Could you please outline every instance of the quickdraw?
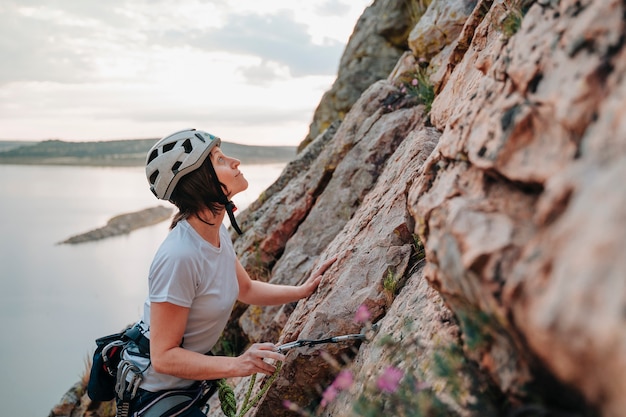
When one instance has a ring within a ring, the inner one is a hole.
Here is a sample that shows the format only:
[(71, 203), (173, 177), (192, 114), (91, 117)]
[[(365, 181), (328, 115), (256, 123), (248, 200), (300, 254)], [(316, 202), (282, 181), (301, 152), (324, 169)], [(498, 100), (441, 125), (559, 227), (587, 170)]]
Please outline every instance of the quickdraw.
[(333, 343), (339, 343), (344, 341), (355, 340), (367, 340), (365, 333), (361, 333), (357, 334), (351, 334), (338, 336), (322, 339), (310, 340), (312, 339), (304, 339), (298, 340), (280, 345), (277, 348), (277, 352), (282, 353), (293, 348), (306, 347), (311, 347), (315, 345)]
[[(227, 417), (243, 417), (251, 408), (255, 406), (267, 391), (276, 379), (282, 367), (283, 362), (278, 362), (275, 371), (254, 398), (250, 401), (250, 395), (256, 380), (256, 374), (251, 376), (250, 384), (245, 397), (243, 405), (238, 415), (234, 391), (223, 379), (218, 382), (219, 390), (219, 395), (222, 410)], [(310, 347), (321, 344), (338, 343), (354, 340), (368, 341), (368, 331), (375, 331), (378, 327), (377, 323), (369, 327), (364, 329), (358, 334), (350, 334), (337, 336), (321, 339), (302, 339), (280, 345), (276, 347), (276, 352), (283, 353), (291, 349), (303, 347)]]

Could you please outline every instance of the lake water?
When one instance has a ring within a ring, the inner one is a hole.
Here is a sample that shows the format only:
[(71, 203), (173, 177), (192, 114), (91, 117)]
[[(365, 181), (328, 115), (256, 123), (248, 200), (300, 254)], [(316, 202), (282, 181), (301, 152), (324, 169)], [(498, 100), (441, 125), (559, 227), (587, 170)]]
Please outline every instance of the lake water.
[[(137, 230), (128, 235), (77, 245), (56, 245), (59, 241), (103, 225), (115, 215), (167, 203), (158, 201), (148, 189), (143, 168), (113, 168), (0, 165), (0, 312), (0, 330), (2, 337), (0, 348), (0, 393), (3, 415), (21, 417), (45, 417), (68, 389), (79, 380), (93, 351), (95, 338), (121, 330), (124, 326), (138, 319), (147, 290), (147, 273), (152, 257), (167, 233), (169, 222)], [(285, 164), (241, 166), (241, 170), (249, 181), (249, 189), (232, 199), (241, 210), (248, 205), (279, 176)]]

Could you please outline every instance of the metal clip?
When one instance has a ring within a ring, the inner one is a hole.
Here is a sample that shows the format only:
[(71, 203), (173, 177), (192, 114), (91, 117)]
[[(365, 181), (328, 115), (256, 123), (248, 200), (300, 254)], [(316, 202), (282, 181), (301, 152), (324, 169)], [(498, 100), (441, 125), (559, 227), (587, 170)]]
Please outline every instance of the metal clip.
[[(125, 360), (119, 363), (116, 383), (115, 390), (119, 399), (124, 400), (126, 398), (126, 393), (130, 393), (130, 399), (134, 398), (143, 379), (140, 369), (132, 362), (127, 360)], [(130, 381), (127, 381), (127, 376), (132, 373)]]
[(105, 367), (107, 372), (111, 376), (115, 376), (115, 369), (113, 369), (110, 365), (109, 351), (113, 348), (116, 347), (120, 347), (125, 343), (121, 340), (117, 340), (117, 341), (112, 342), (107, 345), (103, 348), (101, 353), (103, 361)]
[(318, 344), (335, 343), (351, 340), (360, 340), (366, 343), (371, 340), (380, 327), (379, 322), (378, 322), (366, 327), (364, 327), (359, 334), (350, 334), (331, 337), (329, 338), (313, 340), (307, 339), (302, 339), (280, 345), (276, 347), (276, 352), (283, 353), (290, 349), (301, 347), (310, 347)]

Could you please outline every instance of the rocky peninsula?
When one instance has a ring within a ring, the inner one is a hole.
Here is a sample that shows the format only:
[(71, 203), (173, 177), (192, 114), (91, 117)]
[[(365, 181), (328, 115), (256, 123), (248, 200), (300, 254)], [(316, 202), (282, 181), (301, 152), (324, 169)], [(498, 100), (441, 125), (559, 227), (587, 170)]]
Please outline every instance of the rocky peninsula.
[(115, 216), (110, 219), (105, 226), (77, 235), (71, 237), (58, 244), (76, 244), (94, 241), (120, 235), (127, 234), (137, 229), (157, 224), (170, 218), (174, 209), (163, 206), (158, 206)]

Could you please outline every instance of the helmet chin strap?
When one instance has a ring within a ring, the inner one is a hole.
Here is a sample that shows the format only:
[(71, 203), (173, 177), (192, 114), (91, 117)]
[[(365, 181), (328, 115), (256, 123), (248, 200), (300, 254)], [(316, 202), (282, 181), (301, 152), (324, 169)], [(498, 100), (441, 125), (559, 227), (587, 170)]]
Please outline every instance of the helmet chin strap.
[(211, 162), (209, 162), (209, 167), (215, 180), (217, 187), (221, 194), (220, 203), (224, 205), (230, 220), (231, 225), (239, 235), (243, 234), (236, 221), (234, 214), (236, 207), (234, 203), (228, 199), (223, 190), (214, 168)]
[(230, 220), (231, 225), (239, 235), (242, 235), (242, 232), (237, 223), (234, 214), (235, 209), (236, 211), (236, 207), (232, 201), (228, 200), (226, 204), (225, 205), (226, 210)]

